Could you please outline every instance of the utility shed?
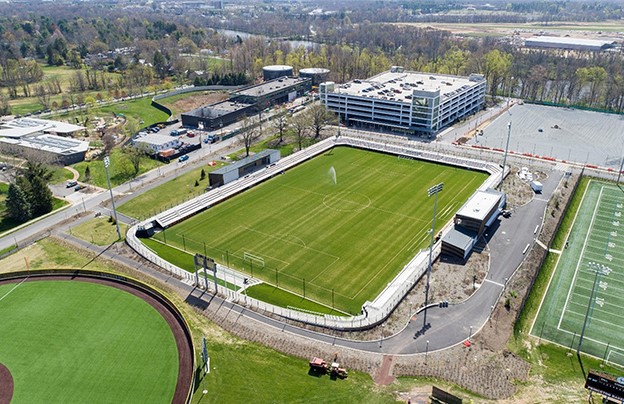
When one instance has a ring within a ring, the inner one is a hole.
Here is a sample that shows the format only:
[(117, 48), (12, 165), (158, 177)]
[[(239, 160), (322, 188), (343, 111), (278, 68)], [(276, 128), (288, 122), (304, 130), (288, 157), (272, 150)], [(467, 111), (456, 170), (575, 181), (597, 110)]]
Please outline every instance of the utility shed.
[(278, 161), (280, 158), (280, 154), (279, 150), (267, 149), (260, 152), (242, 159), (239, 161), (215, 171), (209, 173), (209, 182), (211, 187), (218, 187), (250, 174)]

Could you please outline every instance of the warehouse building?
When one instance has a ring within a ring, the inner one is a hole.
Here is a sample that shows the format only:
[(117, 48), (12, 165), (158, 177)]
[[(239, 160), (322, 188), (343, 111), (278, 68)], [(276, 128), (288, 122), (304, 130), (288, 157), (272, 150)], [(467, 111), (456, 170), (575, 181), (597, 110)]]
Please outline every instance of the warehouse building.
[(567, 37), (541, 36), (531, 38), (527, 38), (525, 41), (525, 47), (568, 50), (600, 52), (615, 47), (616, 42), (611, 40), (601, 40)]
[(186, 127), (200, 128), (205, 130), (214, 131), (240, 120), (246, 116), (250, 116), (273, 105), (292, 101), (311, 89), (311, 79), (307, 78), (281, 77), (259, 84), (246, 87), (232, 93), (229, 100), (209, 105), (181, 114), (182, 125)]
[(6, 137), (0, 138), (0, 152), (12, 155), (17, 155), (28, 159), (33, 158), (53, 164), (70, 165), (84, 160), (86, 153), (89, 148), (89, 142), (75, 139), (46, 134), (32, 136), (12, 138), (13, 137)]
[(279, 150), (267, 149), (260, 152), (242, 159), (236, 162), (209, 173), (209, 182), (211, 187), (217, 187), (221, 186), (257, 171), (269, 165), (277, 162), (280, 158), (280, 154)]
[(347, 125), (354, 125), (395, 130), (407, 133), (433, 136), (438, 131), (465, 116), (475, 113), (484, 107), (486, 90), (486, 81), (482, 75), (474, 74), (467, 77), (436, 75), (406, 71), (400, 66), (394, 66), (391, 70), (364, 80), (354, 80), (341, 85), (330, 82), (321, 83), (319, 90), (321, 102), (330, 110), (338, 114)]

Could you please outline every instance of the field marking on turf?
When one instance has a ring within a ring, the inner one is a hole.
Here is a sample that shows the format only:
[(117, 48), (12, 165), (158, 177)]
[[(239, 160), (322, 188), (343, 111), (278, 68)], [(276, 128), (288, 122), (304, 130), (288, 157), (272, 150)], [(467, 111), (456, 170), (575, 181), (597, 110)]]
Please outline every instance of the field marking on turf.
[[(615, 327), (619, 328), (624, 329), (624, 325), (615, 324), (615, 323), (596, 317), (593, 314), (591, 317), (591, 321), (599, 322), (608, 324), (611, 327)], [(596, 309), (591, 310), (593, 311), (608, 314), (608, 315), (617, 317), (622, 318), (624, 318), (623, 316), (621, 316), (615, 315), (604, 310)], [(572, 310), (568, 310), (568, 313), (584, 318), (586, 314), (582, 313), (576, 312)], [(574, 304), (579, 304), (580, 306), (580, 303), (576, 303)]]
[[(619, 351), (624, 351), (624, 348), (615, 345), (611, 345), (602, 341), (600, 341), (585, 335), (584, 340), (590, 341), (597, 344), (605, 346), (609, 345), (610, 347)], [(560, 343), (561, 342), (554, 341), (546, 337), (541, 337), (541, 339), (549, 342), (564, 348), (569, 349), (570, 347), (569, 345), (565, 345)], [(570, 335), (574, 335), (578, 336), (578, 333), (569, 331), (561, 328), (560, 332)], [(596, 358), (600, 358), (587, 352), (583, 352), (587, 355)], [(624, 365), (619, 365), (623, 367)]]
[(9, 291), (4, 295), (1, 298), (0, 296), (0, 301), (1, 301), (6, 297), (18, 287), (24, 282), (28, 279), (28, 276), (25, 278), (16, 285)]
[(578, 261), (570, 287), (566, 299), (557, 327), (559, 329), (568, 306), (568, 301), (576, 283), (576, 277), (578, 273), (584, 253), (593, 225), (596, 213), (600, 204), (600, 201), (603, 190), (603, 188), (601, 188), (598, 198), (598, 200), (595, 206), (594, 210), (590, 224)]
[(614, 353), (623, 357), (624, 357), (624, 354), (616, 350), (611, 349), (610, 348), (606, 358), (606, 362), (610, 363), (614, 363), (619, 366), (622, 367), (624, 367), (624, 359), (622, 362), (610, 361), (611, 353)]

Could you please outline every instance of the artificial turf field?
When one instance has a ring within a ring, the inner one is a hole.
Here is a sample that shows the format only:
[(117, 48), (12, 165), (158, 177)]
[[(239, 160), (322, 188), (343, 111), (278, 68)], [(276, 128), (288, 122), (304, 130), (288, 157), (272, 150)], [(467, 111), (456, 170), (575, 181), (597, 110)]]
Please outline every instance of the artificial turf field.
[(624, 316), (621, 311), (624, 306), (624, 209), (624, 192), (614, 184), (591, 180), (586, 191), (569, 235), (567, 248), (563, 249), (531, 333), (540, 338), (577, 350), (584, 322), (586, 323), (584, 335), (581, 346), (581, 351), (602, 358), (612, 364), (624, 366)]
[(152, 306), (135, 296), (115, 288), (89, 282), (71, 281), (30, 281), (25, 283), (0, 284), (0, 360), (11, 372), (15, 385), (12, 403), (84, 403), (103, 402), (118, 403), (125, 402), (170, 403), (175, 391), (178, 373), (178, 354), (173, 334), (165, 320)]
[(187, 251), (205, 254), (222, 263), (246, 272), (256, 278), (348, 313), (357, 314), (366, 300), (373, 300), (420, 249), (428, 246), (434, 201), (427, 197), (427, 188), (444, 181), (444, 190), (439, 194), (436, 229), (447, 222), (486, 178), (487, 174), (346, 147), (338, 147), (243, 193), (190, 218), (156, 235), (158, 239)]

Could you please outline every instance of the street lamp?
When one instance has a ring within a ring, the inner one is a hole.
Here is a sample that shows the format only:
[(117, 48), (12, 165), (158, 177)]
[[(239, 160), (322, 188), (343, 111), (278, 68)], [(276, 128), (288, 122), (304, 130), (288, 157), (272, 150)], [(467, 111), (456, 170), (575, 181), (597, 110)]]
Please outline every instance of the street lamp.
[(429, 254), (429, 263), (427, 273), (425, 296), (425, 304), (423, 320), (423, 330), (425, 330), (427, 325), (426, 317), (427, 313), (427, 309), (429, 293), (430, 283), (430, 278), (432, 267), (432, 254), (435, 231), (435, 225), (437, 209), (437, 201), (438, 195), (443, 189), (443, 183), (438, 183), (440, 184), (435, 185), (428, 189), (428, 195), (430, 198), (433, 194), (435, 196), (434, 203), (433, 218), (432, 223), (430, 243)]
[(385, 324), (382, 324), (381, 327), (381, 337), (379, 346), (380, 348), (382, 347), (382, 343), (384, 338), (384, 330)]
[(509, 121), (507, 127), (508, 125), (508, 131), (505, 150), (504, 155), (502, 170), (501, 176), (500, 187), (499, 189), (502, 189), (502, 186), (505, 175), (505, 170), (506, 162), (508, 151), (509, 144), (511, 131), (512, 123), (513, 122)]
[(118, 240), (121, 240), (121, 236), (120, 229), (117, 217), (114, 199), (111, 186), (109, 173), (108, 168), (110, 164), (110, 160), (109, 156), (105, 156), (103, 160), (106, 173), (108, 186), (110, 194), (112, 206), (113, 214), (116, 226), (116, 228), (118, 236)]
[(425, 363), (427, 362), (428, 352), (429, 340), (426, 340), (426, 352)]
[(588, 265), (595, 273), (595, 276), (585, 316), (577, 348), (577, 357), (580, 351), (581, 345), (583, 340), (587, 322), (592, 305), (594, 301), (594, 297), (596, 285), (600, 275), (607, 275), (611, 272), (611, 268), (599, 263), (593, 262), (589, 262)]

